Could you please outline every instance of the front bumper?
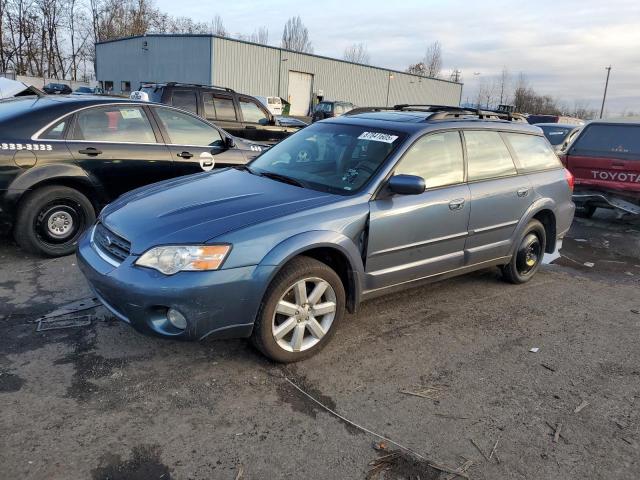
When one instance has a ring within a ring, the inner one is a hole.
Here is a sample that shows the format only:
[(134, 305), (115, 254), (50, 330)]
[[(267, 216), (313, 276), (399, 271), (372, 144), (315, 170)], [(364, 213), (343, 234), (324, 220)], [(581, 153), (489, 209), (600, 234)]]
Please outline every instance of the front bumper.
[[(90, 230), (80, 240), (77, 253), (78, 265), (95, 293), (107, 309), (124, 322), (128, 323), (141, 333), (190, 340), (195, 340), (210, 336), (216, 338), (250, 337), (261, 300), (274, 267), (251, 266), (207, 272), (182, 272), (169, 276), (148, 268), (135, 267), (134, 262), (138, 257), (131, 256), (116, 267), (102, 259), (90, 243)], [(178, 330), (165, 319), (168, 308), (176, 309), (186, 317), (188, 324), (186, 330)]]

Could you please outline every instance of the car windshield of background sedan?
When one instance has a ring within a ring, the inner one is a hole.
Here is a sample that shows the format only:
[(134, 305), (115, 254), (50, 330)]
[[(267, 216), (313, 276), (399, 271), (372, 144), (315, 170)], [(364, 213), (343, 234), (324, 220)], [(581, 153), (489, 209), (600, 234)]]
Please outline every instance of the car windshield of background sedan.
[(402, 133), (341, 124), (319, 123), (306, 128), (265, 152), (249, 165), (249, 169), (252, 173), (299, 185), (303, 187), (345, 195), (353, 194), (361, 189), (381, 166), (392, 152), (401, 144), (405, 137)]

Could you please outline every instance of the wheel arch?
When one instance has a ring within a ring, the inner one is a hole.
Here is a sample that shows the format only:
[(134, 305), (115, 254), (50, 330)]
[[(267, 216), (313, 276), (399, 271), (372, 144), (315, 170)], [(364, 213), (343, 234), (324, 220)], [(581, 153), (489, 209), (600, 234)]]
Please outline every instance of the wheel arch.
[(545, 253), (554, 253), (557, 241), (556, 206), (554, 201), (548, 198), (544, 198), (536, 201), (532, 204), (522, 217), (514, 233), (512, 245), (512, 255), (517, 247), (517, 240), (522, 235), (528, 224), (533, 219), (540, 221), (545, 229), (546, 238)]
[(364, 269), (359, 250), (351, 239), (337, 232), (323, 231), (312, 231), (296, 235), (285, 240), (272, 249), (263, 259), (260, 263), (261, 266), (275, 266), (266, 284), (270, 284), (277, 273), (292, 259), (299, 256), (308, 256), (328, 265), (338, 274), (344, 284), (347, 301), (347, 308), (349, 312), (355, 312), (359, 304), (362, 288), (361, 282), (364, 274)]
[(75, 165), (63, 164), (55, 164), (32, 169), (19, 176), (9, 185), (6, 196), (7, 203), (13, 208), (17, 209), (26, 196), (37, 189), (48, 186), (64, 186), (76, 189), (88, 198), (98, 214), (100, 205), (106, 203), (107, 199), (103, 188), (94, 176)]

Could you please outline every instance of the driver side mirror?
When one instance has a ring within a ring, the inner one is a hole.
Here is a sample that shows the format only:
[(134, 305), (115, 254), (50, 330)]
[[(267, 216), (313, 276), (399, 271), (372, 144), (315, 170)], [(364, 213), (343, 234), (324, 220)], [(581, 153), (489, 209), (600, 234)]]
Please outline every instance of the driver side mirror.
[(235, 145), (235, 140), (231, 137), (225, 137), (225, 139), (224, 143), (226, 148), (231, 149), (229, 148), (234, 148), (236, 144)]
[(404, 195), (415, 195), (423, 193), (426, 189), (425, 180), (421, 177), (413, 175), (398, 174), (400, 175), (395, 175), (390, 178), (387, 185), (389, 189), (392, 193)]

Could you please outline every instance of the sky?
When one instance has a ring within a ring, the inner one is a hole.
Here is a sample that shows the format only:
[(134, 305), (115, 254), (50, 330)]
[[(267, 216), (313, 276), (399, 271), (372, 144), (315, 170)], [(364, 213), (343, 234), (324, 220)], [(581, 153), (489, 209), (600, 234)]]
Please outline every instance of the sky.
[(557, 0), (513, 1), (483, 0), (401, 0), (391, 1), (329, 0), (324, 1), (288, 0), (250, 1), (155, 0), (161, 10), (175, 16), (187, 16), (204, 22), (219, 14), (231, 34), (247, 34), (264, 25), (269, 29), (269, 44), (279, 44), (284, 24), (290, 16), (300, 15), (308, 30), (316, 54), (341, 58), (346, 47), (355, 43), (365, 43), (371, 58), (371, 65), (401, 70), (421, 59), (428, 45), (435, 41), (442, 43), (443, 73), (446, 79), (453, 68), (461, 70), (464, 83), (462, 101), (474, 101), (481, 81), (489, 83), (506, 68), (513, 77), (513, 84), (521, 71), (538, 94), (547, 94), (570, 106), (578, 102), (599, 110), (603, 94), (607, 65), (612, 67), (605, 111), (611, 116), (632, 112), (640, 114), (640, 1), (636, 0)]

